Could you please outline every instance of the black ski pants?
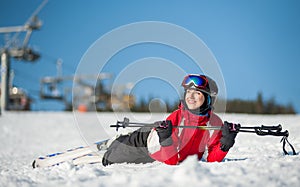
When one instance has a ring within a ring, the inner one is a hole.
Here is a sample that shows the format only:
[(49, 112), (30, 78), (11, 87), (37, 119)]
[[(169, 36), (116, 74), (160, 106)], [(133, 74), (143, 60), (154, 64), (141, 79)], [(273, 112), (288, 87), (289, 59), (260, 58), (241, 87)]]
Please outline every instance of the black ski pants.
[(116, 163), (137, 163), (135, 164), (144, 163), (149, 163), (155, 161), (155, 160), (150, 157), (148, 153), (147, 144), (147, 139), (151, 130), (151, 128), (145, 127), (143, 127), (131, 133), (131, 134), (119, 136), (116, 140), (113, 141), (104, 155), (102, 160), (102, 164), (105, 166)]

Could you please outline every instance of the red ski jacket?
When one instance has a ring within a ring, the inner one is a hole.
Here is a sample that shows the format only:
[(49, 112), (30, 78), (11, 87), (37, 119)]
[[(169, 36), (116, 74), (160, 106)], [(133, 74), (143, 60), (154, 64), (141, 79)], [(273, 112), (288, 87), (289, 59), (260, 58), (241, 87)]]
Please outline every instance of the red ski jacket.
[[(172, 132), (172, 136), (173, 144), (169, 146), (163, 147), (159, 145), (157, 133), (154, 129), (150, 134), (147, 141), (148, 143), (148, 150), (152, 158), (170, 165), (175, 165), (185, 160), (188, 156), (193, 155), (197, 155), (199, 160), (201, 159), (204, 153), (206, 148), (208, 153), (207, 160), (209, 162), (220, 162), (223, 160), (227, 153), (220, 150), (220, 139), (223, 133), (219, 130), (217, 130), (210, 132), (207, 130), (203, 130), (195, 128), (173, 128)], [(172, 121), (173, 126), (185, 125), (186, 126), (222, 126), (223, 124), (222, 120), (218, 116), (212, 112), (209, 112), (208, 115), (204, 116), (195, 115), (187, 110), (180, 104), (179, 109), (170, 114), (167, 119)]]

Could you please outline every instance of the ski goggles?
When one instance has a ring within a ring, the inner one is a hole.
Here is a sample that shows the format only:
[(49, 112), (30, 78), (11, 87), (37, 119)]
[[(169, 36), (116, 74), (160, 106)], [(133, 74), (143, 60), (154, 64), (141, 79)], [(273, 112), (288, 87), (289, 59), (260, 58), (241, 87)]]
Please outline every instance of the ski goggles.
[(191, 74), (189, 75), (187, 75), (184, 79), (182, 83), (182, 86), (186, 89), (192, 87), (190, 86), (195, 86), (195, 88), (205, 90), (207, 90), (208, 82), (208, 81), (205, 76), (201, 75), (197, 75)]

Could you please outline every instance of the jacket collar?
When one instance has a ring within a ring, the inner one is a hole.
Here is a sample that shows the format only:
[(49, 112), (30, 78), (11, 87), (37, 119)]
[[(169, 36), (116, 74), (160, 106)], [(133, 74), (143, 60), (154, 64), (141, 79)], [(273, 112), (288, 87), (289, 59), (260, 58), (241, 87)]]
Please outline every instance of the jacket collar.
[(191, 112), (186, 108), (182, 102), (181, 102), (179, 106), (179, 108), (181, 111), (181, 115), (190, 122), (193, 123), (202, 124), (206, 124), (209, 120), (211, 114), (211, 110), (207, 111), (208, 112), (202, 115), (198, 115)]

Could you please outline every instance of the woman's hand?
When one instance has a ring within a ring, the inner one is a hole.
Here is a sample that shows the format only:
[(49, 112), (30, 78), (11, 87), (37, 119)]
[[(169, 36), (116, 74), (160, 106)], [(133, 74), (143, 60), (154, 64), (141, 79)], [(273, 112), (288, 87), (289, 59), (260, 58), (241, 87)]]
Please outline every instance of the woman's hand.
[(172, 133), (172, 122), (169, 120), (165, 120), (167, 121), (158, 121), (154, 123), (156, 127), (156, 130), (158, 134), (159, 138), (159, 143), (160, 141), (161, 146), (168, 146), (172, 145), (173, 141), (171, 137)]

